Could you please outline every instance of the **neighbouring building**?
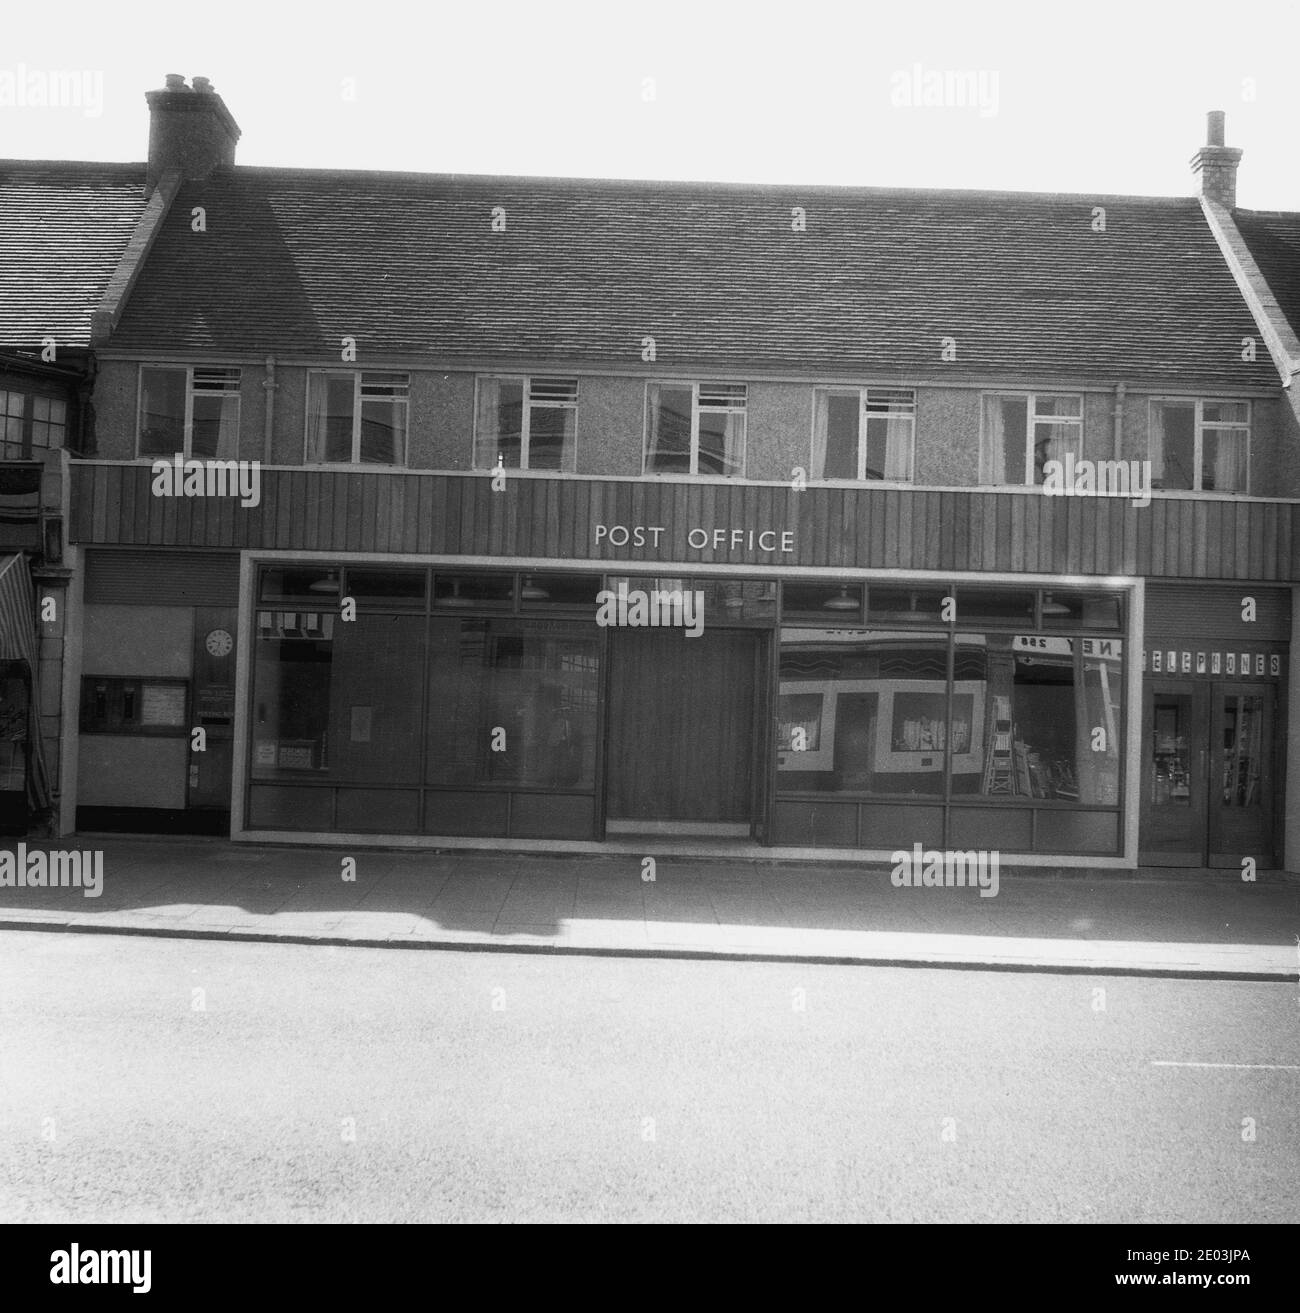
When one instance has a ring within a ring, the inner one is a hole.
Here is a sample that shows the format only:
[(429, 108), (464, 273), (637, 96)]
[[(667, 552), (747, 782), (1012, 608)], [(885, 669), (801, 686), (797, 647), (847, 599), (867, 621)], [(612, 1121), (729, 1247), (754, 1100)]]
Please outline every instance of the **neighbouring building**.
[(0, 162), (0, 835), (45, 835), (60, 829), (62, 752), (66, 737), (75, 744), (76, 700), (69, 720), (64, 718), (65, 651), (71, 571), (65, 558), (69, 457), (93, 451), (94, 354), (90, 347), (93, 311), (123, 294), (118, 275), (137, 224), (147, 207), (143, 166)]
[[(1236, 208), (1237, 151), (1224, 147), (1220, 115), (1196, 160), (1202, 194), (1185, 199), (387, 174), (236, 166), (236, 122), (206, 79), (148, 93), (152, 124), (131, 242), (93, 317), (93, 425), (68, 463), (68, 618), (60, 797), (62, 828), (229, 832), (234, 839), (510, 848), (689, 850), (879, 860), (898, 848), (994, 849), (1024, 865), (1300, 865), (1296, 714), (1290, 657), (1300, 550), (1296, 217)], [(9, 164), (0, 202), (27, 171), (56, 170), (73, 190), (98, 166)]]

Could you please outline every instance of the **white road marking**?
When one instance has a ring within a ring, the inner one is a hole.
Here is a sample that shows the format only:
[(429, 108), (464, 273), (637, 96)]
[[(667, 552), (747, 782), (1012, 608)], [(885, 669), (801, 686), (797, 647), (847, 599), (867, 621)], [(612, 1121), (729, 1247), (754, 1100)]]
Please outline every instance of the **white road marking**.
[(1192, 1062), (1161, 1061), (1152, 1061), (1151, 1065), (1161, 1067), (1173, 1067), (1248, 1070), (1300, 1071), (1300, 1064), (1292, 1065), (1257, 1064)]

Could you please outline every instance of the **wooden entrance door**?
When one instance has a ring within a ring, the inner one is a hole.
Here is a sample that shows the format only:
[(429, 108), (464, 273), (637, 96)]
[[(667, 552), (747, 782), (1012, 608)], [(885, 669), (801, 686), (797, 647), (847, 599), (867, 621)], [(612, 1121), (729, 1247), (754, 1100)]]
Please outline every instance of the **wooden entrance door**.
[(609, 819), (661, 822), (751, 822), (755, 760), (755, 716), (760, 650), (759, 635), (745, 630), (711, 629), (692, 639), (678, 629), (620, 629), (612, 632), (606, 813)]

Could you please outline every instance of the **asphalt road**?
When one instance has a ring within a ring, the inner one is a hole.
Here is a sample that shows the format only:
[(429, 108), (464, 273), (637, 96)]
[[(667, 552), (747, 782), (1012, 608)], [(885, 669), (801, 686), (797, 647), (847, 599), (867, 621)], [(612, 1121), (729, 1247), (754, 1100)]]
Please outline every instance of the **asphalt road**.
[(1300, 995), (1293, 985), (852, 967), (358, 949), (17, 932), (0, 937), (0, 1221), (561, 1221), (765, 1220), (1294, 1222), (1300, 1219)]

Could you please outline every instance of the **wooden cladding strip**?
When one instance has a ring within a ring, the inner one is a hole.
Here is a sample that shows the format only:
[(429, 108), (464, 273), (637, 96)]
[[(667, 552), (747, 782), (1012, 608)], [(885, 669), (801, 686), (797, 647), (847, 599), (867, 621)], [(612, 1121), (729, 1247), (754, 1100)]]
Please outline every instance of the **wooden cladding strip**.
[[(148, 465), (72, 463), (70, 540), (90, 545), (238, 548), (598, 559), (627, 563), (666, 560), (747, 565), (1082, 574), (1291, 581), (1297, 578), (1297, 504), (1205, 499), (1155, 499), (1144, 508), (1119, 499), (890, 488), (809, 488), (803, 491), (774, 486), (521, 478), (508, 477), (505, 491), (493, 492), (488, 476), (262, 469), (260, 504), (245, 508), (233, 497), (157, 497)], [(659, 551), (596, 542), (596, 526), (659, 526)], [(792, 533), (793, 552), (713, 541), (714, 530), (767, 531), (769, 545)], [(693, 529), (708, 536), (702, 547), (687, 544)]]

